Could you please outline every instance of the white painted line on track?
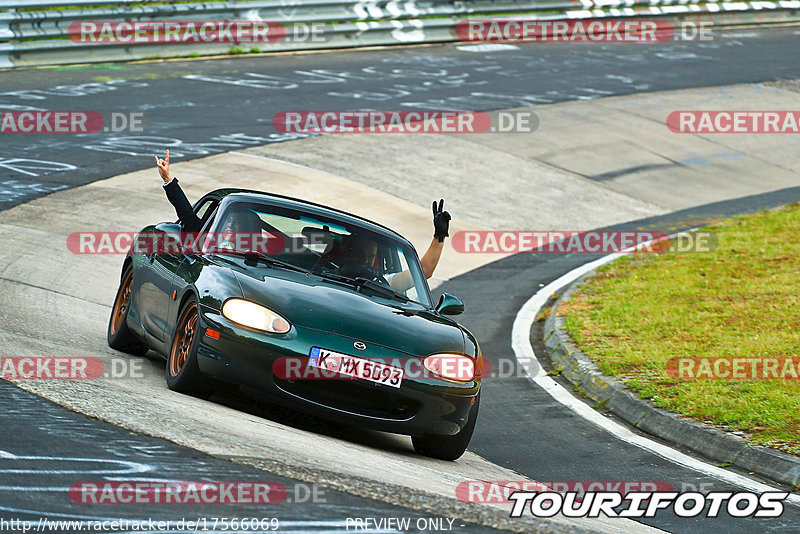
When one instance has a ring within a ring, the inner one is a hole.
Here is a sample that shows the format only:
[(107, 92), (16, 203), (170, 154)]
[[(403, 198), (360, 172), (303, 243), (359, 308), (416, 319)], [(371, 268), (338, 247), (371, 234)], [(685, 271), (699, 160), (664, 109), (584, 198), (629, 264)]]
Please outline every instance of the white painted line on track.
[(457, 51), (470, 52), (480, 53), (501, 51), (518, 50), (519, 46), (510, 44), (496, 43), (491, 43), (487, 44), (467, 45), (456, 46)]
[[(553, 293), (591, 271), (618, 258), (633, 252), (636, 247), (632, 247), (619, 253), (614, 253), (583, 265), (569, 272), (542, 288), (521, 307), (516, 316), (512, 328), (512, 348), (517, 360), (531, 380), (543, 389), (557, 401), (572, 410), (586, 420), (607, 431), (619, 439), (685, 467), (754, 492), (783, 491), (738, 474), (715, 466), (682, 453), (670, 447), (635, 433), (628, 428), (606, 417), (575, 397), (559, 383), (545, 373), (538, 361), (530, 341), (530, 332), (537, 314)], [(785, 501), (800, 506), (800, 496), (790, 494)], [(645, 247), (654, 241), (639, 244), (638, 247)], [(672, 238), (682, 232), (667, 237)]]

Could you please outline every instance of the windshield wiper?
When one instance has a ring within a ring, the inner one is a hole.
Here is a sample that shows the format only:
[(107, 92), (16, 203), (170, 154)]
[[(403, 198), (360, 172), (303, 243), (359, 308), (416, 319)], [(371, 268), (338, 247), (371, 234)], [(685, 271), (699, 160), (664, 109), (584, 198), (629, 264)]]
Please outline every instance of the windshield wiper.
[(361, 289), (365, 288), (381, 294), (387, 297), (396, 299), (402, 302), (407, 302), (411, 299), (387, 286), (363, 277), (357, 277), (353, 278), (334, 273), (322, 272), (315, 273), (322, 277), (348, 284)]
[(306, 274), (310, 274), (311, 271), (303, 267), (279, 260), (276, 259), (268, 255), (261, 253), (249, 252), (244, 254), (246, 259), (247, 260), (256, 261), (260, 261), (268, 265)]
[(408, 302), (410, 299), (401, 293), (397, 292), (392, 288), (366, 278), (358, 277), (353, 280), (361, 287), (365, 287), (374, 291), (379, 292), (403, 302)]

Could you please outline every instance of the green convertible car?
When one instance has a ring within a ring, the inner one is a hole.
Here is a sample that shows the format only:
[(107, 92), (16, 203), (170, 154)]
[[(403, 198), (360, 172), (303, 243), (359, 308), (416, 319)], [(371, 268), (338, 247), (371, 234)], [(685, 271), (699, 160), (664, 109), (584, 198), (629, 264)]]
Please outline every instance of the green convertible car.
[(166, 382), (170, 389), (191, 394), (208, 394), (219, 380), (246, 386), (294, 409), (383, 431), (410, 435), (417, 453), (452, 461), (464, 454), (474, 429), (479, 408), (482, 356), (475, 336), (447, 316), (463, 312), (463, 302), (446, 293), (434, 303), (415, 249), (406, 239), (379, 224), (329, 207), (269, 193), (224, 188), (205, 195), (192, 208), (202, 225), (201, 233), (187, 234), (180, 223), (163, 223), (143, 229), (125, 259), (120, 283), (108, 327), (108, 343), (112, 348), (139, 355), (152, 349), (166, 358)]

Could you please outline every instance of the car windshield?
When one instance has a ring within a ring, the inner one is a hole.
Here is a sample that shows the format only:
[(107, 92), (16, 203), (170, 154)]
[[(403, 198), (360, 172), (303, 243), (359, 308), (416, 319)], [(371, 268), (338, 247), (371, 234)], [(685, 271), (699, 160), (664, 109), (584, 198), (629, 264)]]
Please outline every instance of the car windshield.
[(205, 249), (216, 253), (245, 254), (250, 253), (262, 259), (268, 264), (279, 268), (291, 266), (305, 270), (329, 280), (333, 283), (350, 284), (371, 297), (394, 298), (403, 301), (407, 299), (427, 306), (431, 306), (427, 284), (415, 251), (403, 242), (350, 222), (265, 203), (238, 200), (229, 203), (214, 223), (210, 235), (215, 236), (215, 247)]

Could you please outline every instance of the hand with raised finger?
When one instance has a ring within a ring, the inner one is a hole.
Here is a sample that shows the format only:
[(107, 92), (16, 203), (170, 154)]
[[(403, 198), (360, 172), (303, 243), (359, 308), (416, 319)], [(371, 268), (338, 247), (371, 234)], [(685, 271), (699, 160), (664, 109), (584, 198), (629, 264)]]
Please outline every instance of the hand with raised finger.
[(447, 211), (443, 211), (443, 206), (444, 200), (440, 199), (438, 206), (436, 201), (433, 202), (433, 222), (435, 231), (434, 238), (438, 238), (439, 242), (444, 242), (445, 237), (449, 237), (449, 224), (451, 217)]
[(167, 148), (165, 157), (166, 158), (162, 159), (157, 156), (155, 156), (157, 166), (161, 177), (164, 183), (168, 183), (171, 179), (169, 171), (169, 151)]

